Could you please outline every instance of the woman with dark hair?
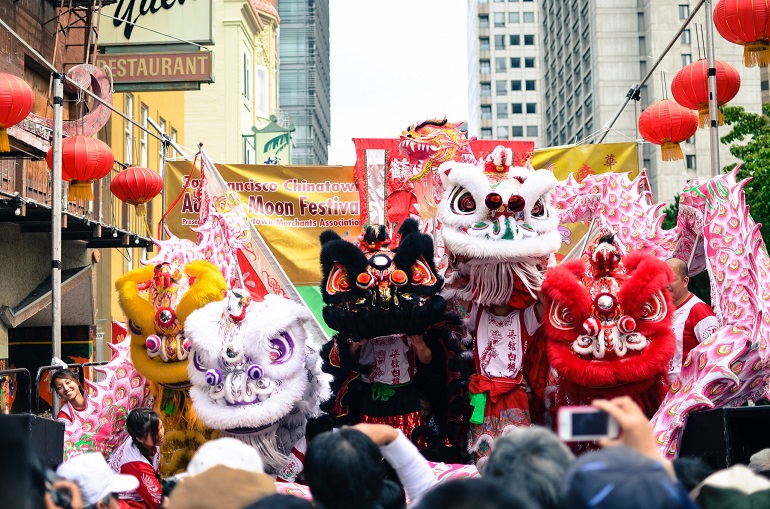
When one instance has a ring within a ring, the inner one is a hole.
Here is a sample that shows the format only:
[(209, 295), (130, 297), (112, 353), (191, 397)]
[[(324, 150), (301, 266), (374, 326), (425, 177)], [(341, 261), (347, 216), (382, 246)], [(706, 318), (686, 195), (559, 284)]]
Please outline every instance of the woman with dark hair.
[(120, 509), (160, 509), (162, 502), (162, 489), (160, 479), (160, 449), (164, 436), (164, 428), (158, 414), (149, 408), (136, 408), (129, 413), (126, 420), (126, 430), (130, 436), (114, 450), (110, 458), (110, 465), (116, 473), (134, 475), (139, 481), (139, 487), (133, 491), (120, 494)]
[(56, 393), (62, 401), (62, 405), (60, 411), (57, 416), (57, 420), (63, 421), (67, 424), (73, 424), (76, 419), (76, 412), (83, 412), (86, 408), (86, 402), (84, 390), (77, 375), (72, 371), (68, 369), (61, 369), (52, 373), (50, 384), (51, 391)]

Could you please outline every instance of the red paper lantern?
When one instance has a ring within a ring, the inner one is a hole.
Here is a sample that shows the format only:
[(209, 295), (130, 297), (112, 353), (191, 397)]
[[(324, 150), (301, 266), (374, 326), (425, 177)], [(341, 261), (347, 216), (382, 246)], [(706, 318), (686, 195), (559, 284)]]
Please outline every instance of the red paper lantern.
[(163, 190), (163, 181), (158, 173), (147, 168), (137, 167), (129, 167), (118, 173), (113, 179), (110, 185), (111, 192), (119, 199), (124, 202), (136, 206), (138, 212), (143, 215), (146, 213), (145, 204), (157, 196)]
[(671, 100), (666, 99), (653, 104), (643, 111), (638, 122), (639, 130), (643, 137), (650, 142), (661, 146), (663, 161), (682, 160), (684, 156), (678, 144), (694, 135), (698, 127), (698, 115), (693, 111), (683, 107)]
[[(110, 147), (105, 143), (98, 139), (86, 136), (76, 135), (62, 140), (62, 179), (70, 182), (68, 200), (93, 200), (93, 195), (91, 183), (95, 180), (101, 179), (110, 173), (114, 163), (114, 157)], [(52, 169), (52, 146), (48, 152), (46, 158), (49, 169)]]
[(727, 41), (744, 46), (744, 62), (747, 67), (759, 66), (764, 67), (770, 63), (770, 8), (770, 0), (720, 0), (715, 7), (713, 16), (716, 29)]
[(5, 73), (0, 73), (0, 152), (10, 152), (10, 145), (6, 129), (17, 124), (27, 117), (32, 110), (34, 103), (34, 95), (30, 86), (22, 79), (14, 75)]
[[(672, 97), (682, 106), (699, 112), (699, 127), (706, 127), (709, 117), (708, 70), (707, 60), (703, 59), (688, 65), (681, 69), (675, 76), (671, 85)], [(720, 106), (732, 100), (739, 91), (741, 78), (737, 70), (730, 64), (716, 59), (715, 63), (717, 88), (717, 101)], [(720, 110), (718, 114), (719, 125), (723, 125), (723, 117)]]

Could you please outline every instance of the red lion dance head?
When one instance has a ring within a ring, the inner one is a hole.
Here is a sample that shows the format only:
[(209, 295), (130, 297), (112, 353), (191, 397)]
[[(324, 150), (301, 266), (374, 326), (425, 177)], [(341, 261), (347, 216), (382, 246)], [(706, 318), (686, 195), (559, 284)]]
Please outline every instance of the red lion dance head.
[(542, 289), (547, 317), (543, 324), (548, 343), (549, 361), (559, 377), (555, 406), (588, 404), (594, 398), (609, 398), (625, 395), (632, 397), (650, 417), (657, 410), (667, 390), (667, 371), (677, 343), (672, 328), (673, 305), (665, 288), (674, 275), (665, 263), (651, 256), (637, 253), (621, 256), (610, 235), (602, 238), (581, 260), (570, 261), (548, 270)]

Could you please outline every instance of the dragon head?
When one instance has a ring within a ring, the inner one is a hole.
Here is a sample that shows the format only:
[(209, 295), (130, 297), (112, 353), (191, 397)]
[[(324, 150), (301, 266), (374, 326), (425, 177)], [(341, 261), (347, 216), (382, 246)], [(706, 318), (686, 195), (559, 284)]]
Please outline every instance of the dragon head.
[(459, 129), (463, 122), (451, 123), (445, 117), (443, 120), (433, 119), (413, 124), (401, 133), (399, 147), (409, 158), (410, 163), (418, 166), (418, 173), (412, 180), (418, 179), (425, 175), (433, 168), (438, 167), (441, 163), (451, 160), (459, 161), (464, 160), (474, 160), (469, 141)]
[(119, 303), (127, 317), (131, 337), (131, 358), (138, 371), (148, 379), (171, 387), (187, 385), (188, 380), (186, 366), (191, 344), (183, 331), (185, 321), (192, 312), (210, 302), (221, 300), (226, 290), (226, 284), (220, 270), (209, 262), (198, 260), (182, 266), (173, 262), (164, 262), (153, 264), (128, 272), (116, 281), (116, 288), (119, 294)]
[(539, 289), (542, 269), (547, 265), (550, 256), (558, 250), (561, 244), (561, 234), (558, 230), (559, 219), (557, 211), (550, 205), (550, 192), (558, 182), (550, 170), (534, 170), (531, 166), (517, 167), (503, 162), (491, 165), (448, 162), (438, 167), (443, 183), (444, 193), (439, 208), (443, 238), (448, 249), (453, 255), (461, 257), (470, 270), (469, 296), (484, 306), (509, 300), (512, 288), (524, 286), (532, 290)]
[(447, 303), (438, 294), (444, 280), (437, 274), (433, 259), (433, 242), (430, 236), (419, 233), (417, 220), (407, 219), (398, 231), (402, 236), (398, 249), (394, 251), (388, 248), (389, 236), (384, 226), (367, 226), (359, 238), (358, 245), (343, 240), (333, 231), (324, 232), (321, 237), (321, 260), (323, 275), (321, 290), (326, 306), (323, 311), (324, 319), (330, 327), (354, 339), (361, 339), (398, 333), (411, 334), (422, 333), (431, 325), (442, 319)]
[(673, 308), (666, 287), (673, 275), (665, 263), (649, 255), (634, 253), (622, 257), (610, 237), (604, 237), (580, 260), (569, 261), (548, 271), (542, 289), (547, 316), (543, 323), (548, 343), (549, 358), (553, 367), (562, 378), (577, 386), (604, 391), (601, 397), (611, 397), (617, 394), (634, 394), (646, 389), (660, 376), (666, 376), (669, 360), (674, 354), (675, 338), (672, 328)]

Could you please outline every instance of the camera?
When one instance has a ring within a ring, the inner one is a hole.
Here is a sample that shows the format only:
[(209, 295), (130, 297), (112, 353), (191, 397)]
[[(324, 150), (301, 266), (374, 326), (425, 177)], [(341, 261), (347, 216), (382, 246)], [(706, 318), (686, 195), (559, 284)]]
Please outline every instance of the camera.
[(67, 489), (56, 489), (53, 484), (60, 479), (52, 470), (46, 470), (45, 476), (46, 480), (45, 484), (47, 493), (49, 494), (54, 505), (63, 509), (72, 509), (71, 505), (72, 499), (72, 493)]
[(558, 409), (558, 436), (564, 441), (591, 441), (606, 438), (616, 438), (619, 434), (620, 428), (618, 422), (604, 411), (592, 406), (565, 406)]

